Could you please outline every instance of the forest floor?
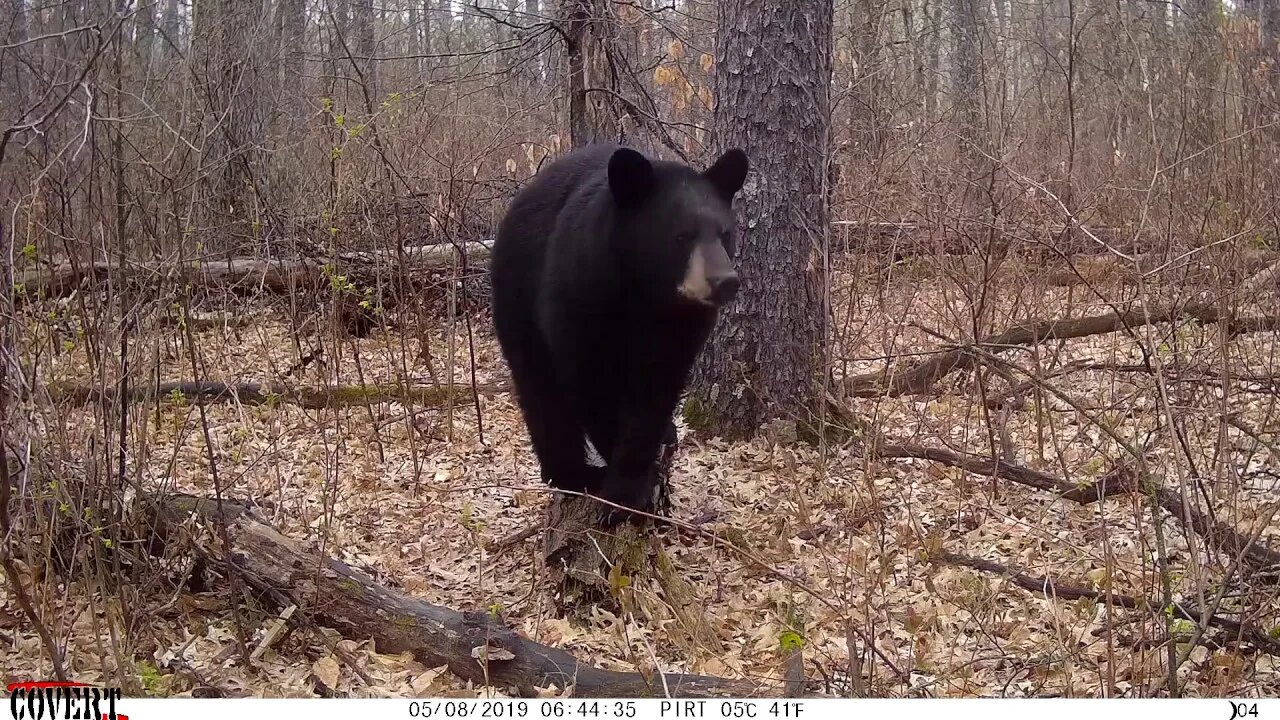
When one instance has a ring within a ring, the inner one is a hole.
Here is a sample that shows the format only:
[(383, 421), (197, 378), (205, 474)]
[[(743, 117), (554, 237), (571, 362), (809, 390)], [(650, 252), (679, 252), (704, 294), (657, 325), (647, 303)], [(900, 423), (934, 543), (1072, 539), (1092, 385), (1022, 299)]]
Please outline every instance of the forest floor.
[[(573, 618), (556, 613), (537, 536), (494, 552), (489, 544), (540, 523), (548, 497), (510, 393), (498, 391), (444, 410), (388, 404), (305, 410), (295, 405), (206, 405), (164, 401), (138, 406), (131, 424), (131, 470), (144, 486), (212, 495), (211, 454), (225, 495), (263, 503), (273, 525), (417, 598), (465, 611), (498, 607), (518, 631), (604, 667), (632, 670), (656, 659), (664, 669), (773, 681), (782, 678), (781, 639), (799, 633), (811, 692), (840, 694), (849, 692), (851, 624), (903, 673), (897, 678), (877, 656), (861, 657), (873, 696), (1061, 696), (1144, 695), (1165, 677), (1164, 622), (1150, 612), (1047, 597), (994, 574), (930, 561), (944, 551), (984, 558), (1063, 583), (1159, 599), (1158, 540), (1164, 544), (1174, 596), (1204, 599), (1223, 579), (1234, 589), (1241, 573), (1228, 558), (1206, 558), (1203, 543), (1166, 517), (1158, 539), (1147, 499), (1131, 494), (1083, 506), (1028, 487), (917, 459), (873, 460), (836, 434), (823, 448), (767, 433), (749, 442), (700, 441), (683, 426), (672, 478), (677, 519), (703, 518), (704, 535), (667, 532), (662, 539), (714, 631), (714, 642), (690, 638), (674, 619), (621, 617), (599, 609)], [(1074, 482), (1100, 478), (1123, 456), (1115, 438), (1144, 443), (1165, 487), (1182, 487), (1192, 458), (1219, 519), (1280, 548), (1280, 522), (1261, 527), (1280, 494), (1275, 447), (1280, 428), (1278, 392), (1226, 391), (1170, 385), (1167, 405), (1149, 374), (1079, 371), (1056, 381), (1067, 397), (1036, 393), (1020, 408), (989, 410), (972, 372), (947, 377), (932, 395), (844, 400), (851, 413), (893, 442), (993, 454)], [(381, 654), (368, 641), (296, 632), (245, 668), (235, 650), (235, 622), (226, 591), (179, 596), (158, 587), (119, 599), (130, 622), (126, 637), (105, 638), (94, 594), (35, 582), (36, 600), (57, 637), (68, 638), (67, 663), (86, 682), (129, 662), (149, 693), (189, 695), (196, 678), (231, 695), (314, 696), (319, 686), (355, 696), (489, 695), (406, 656)], [(964, 337), (972, 304), (950, 286), (906, 279), (869, 286), (848, 278), (838, 291), (839, 374), (855, 375), (942, 345), (937, 335)], [(1214, 328), (1187, 323), (1044, 344), (1009, 357), (1025, 365), (1141, 362), (1136, 336), (1168, 350), (1180, 362), (1273, 374), (1279, 349), (1274, 331), (1221, 340)], [(335, 346), (292, 383), (312, 386), (431, 381), (421, 348), (428, 347), (437, 373), (445, 373), (451, 342), (459, 393), (469, 394), (471, 352), (466, 326), (426, 331), (401, 327)], [(246, 324), (196, 334), (201, 378), (237, 383), (270, 381), (298, 361), (290, 325), (264, 312)], [(1203, 696), (1280, 695), (1278, 659), (1225, 641), (1192, 647), (1178, 675), (1184, 693)], [(1027, 317), (1096, 315), (1109, 307), (1079, 291), (1036, 286), (1003, 287), (988, 327), (996, 331)], [(0, 643), (6, 680), (49, 676), (40, 643), (10, 596), (0, 594)], [(46, 436), (65, 448), (88, 448), (103, 421), (95, 407), (42, 409)], [(175, 334), (140, 343), (158, 380), (190, 380), (193, 364)], [(44, 381), (94, 382), (88, 354), (70, 342), (42, 360)], [(474, 322), (474, 376), (479, 383), (505, 381), (505, 369), (485, 318)], [(1273, 587), (1247, 590), (1264, 632), (1280, 626), (1280, 607)], [(1228, 410), (1270, 441), (1270, 451), (1216, 422)], [(1153, 436), (1167, 406), (1179, 408), (1183, 439)], [(336, 641), (373, 684), (336, 659), (329, 645)], [(248, 613), (241, 616), (257, 638), (271, 616)], [(769, 569), (745, 562), (729, 543), (767, 562)], [(986, 393), (998, 393), (1007, 381), (988, 375)]]

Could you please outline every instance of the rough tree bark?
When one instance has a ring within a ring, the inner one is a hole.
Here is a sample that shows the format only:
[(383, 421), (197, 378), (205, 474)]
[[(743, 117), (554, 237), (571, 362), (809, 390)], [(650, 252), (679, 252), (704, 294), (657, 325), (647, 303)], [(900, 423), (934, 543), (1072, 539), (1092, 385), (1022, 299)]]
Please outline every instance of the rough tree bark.
[(884, 45), (883, 37), (886, 20), (886, 6), (875, 0), (855, 0), (850, 35), (850, 40), (854, 54), (853, 85), (848, 105), (849, 138), (858, 154), (864, 159), (876, 158), (882, 153), (889, 122), (883, 103), (884, 79), (887, 75), (882, 49)]
[[(564, 0), (561, 13), (566, 40), (565, 51), (568, 65), (570, 141), (573, 148), (592, 142), (627, 142), (628, 134), (646, 113), (637, 109), (636, 100), (644, 97), (644, 91), (637, 92), (635, 73), (626, 67), (625, 56), (620, 47), (620, 26), (611, 4), (602, 0)], [(664, 135), (665, 130), (659, 129), (654, 137), (669, 145), (673, 145)], [(647, 114), (653, 115), (657, 112), (651, 109)]]
[[(983, 185), (982, 179), (990, 172), (989, 162), (981, 151), (985, 149), (987, 134), (982, 122), (983, 82), (983, 59), (981, 47), (981, 5), (975, 0), (953, 0), (951, 9), (953, 16), (952, 33), (954, 45), (954, 99), (959, 123), (958, 156), (962, 160), (969, 188), (975, 183)], [(966, 196), (971, 195), (966, 188)]]
[(281, 71), (281, 89), (285, 96), (283, 104), (283, 113), (288, 119), (284, 121), (286, 131), (291, 132), (299, 120), (294, 118), (305, 117), (306, 104), (304, 78), (304, 70), (306, 30), (306, 13), (305, 0), (280, 0), (276, 11), (279, 17), (282, 50)]
[(717, 328), (696, 369), (693, 390), (684, 414), (694, 428), (728, 437), (745, 437), (771, 418), (806, 419), (813, 402), (823, 306), (819, 294), (820, 247), (826, 236), (829, 211), (825, 186), (829, 138), (833, 3), (829, 0), (799, 0), (786, 4), (770, 0), (727, 0), (716, 7), (718, 20), (715, 125), (719, 149), (745, 148), (753, 167), (736, 205), (744, 218), (737, 257), (743, 288), (736, 301), (723, 312)]
[(354, 64), (360, 79), (365, 87), (364, 91), (370, 98), (379, 98), (376, 67), (373, 57), (376, 49), (374, 27), (374, 18), (375, 12), (373, 0), (359, 0), (354, 12), (354, 52), (356, 57)]
[(564, 21), (566, 42), (565, 55), (567, 62), (567, 74), (569, 86), (569, 106), (568, 119), (571, 147), (578, 148), (591, 141), (592, 135), (587, 116), (586, 75), (586, 41), (590, 16), (591, 0), (564, 0), (562, 15)]
[(259, 0), (195, 0), (195, 14), (197, 66), (206, 67), (205, 93), (209, 139), (201, 160), (206, 181), (208, 226), (226, 228), (220, 235), (209, 239), (206, 248), (225, 242), (219, 249), (231, 255), (236, 249), (249, 250), (255, 247), (250, 222), (254, 215), (254, 171), (263, 142), (262, 132), (266, 124), (265, 98), (261, 81), (260, 45), (263, 26), (263, 3)]

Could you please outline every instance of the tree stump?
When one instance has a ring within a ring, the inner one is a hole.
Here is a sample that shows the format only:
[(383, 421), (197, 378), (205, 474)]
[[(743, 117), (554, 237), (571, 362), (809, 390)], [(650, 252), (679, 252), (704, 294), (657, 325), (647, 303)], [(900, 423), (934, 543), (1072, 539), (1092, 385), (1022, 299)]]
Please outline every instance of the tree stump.
[[(544, 544), (545, 559), (556, 589), (556, 599), (562, 610), (580, 609), (599, 603), (616, 610), (619, 606), (619, 585), (627, 578), (643, 573), (650, 564), (650, 539), (655, 528), (651, 518), (632, 515), (624, 522), (608, 530), (602, 528), (602, 522), (610, 507), (589, 497), (556, 494), (549, 507)], [(654, 476), (654, 515), (669, 515), (671, 504), (669, 483), (672, 462), (679, 442), (669, 437), (652, 469)]]
[[(587, 497), (556, 495), (549, 508), (544, 548), (556, 605), (563, 614), (583, 616), (595, 605), (620, 615), (630, 613), (656, 626), (667, 626), (667, 639), (691, 653), (700, 651), (713, 654), (722, 652), (723, 644), (704, 610), (706, 603), (680, 575), (657, 534), (660, 524), (646, 517), (631, 516), (629, 520), (607, 531), (600, 524), (609, 507)], [(655, 476), (654, 516), (667, 516), (671, 510), (670, 475), (678, 441), (673, 424), (652, 471)], [(665, 622), (674, 618), (674, 625)]]

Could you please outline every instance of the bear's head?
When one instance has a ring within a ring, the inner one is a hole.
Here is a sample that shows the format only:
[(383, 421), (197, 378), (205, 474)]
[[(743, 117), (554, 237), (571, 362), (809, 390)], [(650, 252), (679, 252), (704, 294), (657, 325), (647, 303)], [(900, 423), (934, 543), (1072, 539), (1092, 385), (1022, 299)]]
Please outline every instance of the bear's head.
[(743, 185), (748, 169), (747, 155), (740, 149), (728, 150), (702, 173), (684, 164), (651, 160), (633, 149), (621, 148), (612, 153), (608, 167), (608, 182), (615, 206), (614, 242), (622, 257), (631, 289), (657, 302), (672, 300), (716, 309), (734, 299), (741, 283), (733, 263), (738, 230), (732, 207), (733, 199)]

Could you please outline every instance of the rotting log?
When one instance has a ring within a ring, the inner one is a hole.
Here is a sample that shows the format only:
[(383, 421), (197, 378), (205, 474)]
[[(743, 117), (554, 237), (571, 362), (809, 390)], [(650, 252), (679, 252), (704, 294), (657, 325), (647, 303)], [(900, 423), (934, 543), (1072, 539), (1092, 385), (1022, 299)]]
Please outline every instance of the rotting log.
[[(52, 299), (66, 297), (81, 287), (100, 284), (110, 279), (118, 281), (165, 283), (189, 283), (203, 288), (250, 292), (288, 293), (296, 288), (321, 287), (330, 282), (323, 264), (308, 260), (271, 261), (257, 258), (237, 257), (224, 259), (201, 261), (157, 262), (152, 263), (129, 261), (122, 266), (106, 261), (68, 262), (45, 268), (25, 271), (16, 279), (20, 297), (28, 299)], [(353, 266), (349, 270), (358, 272), (361, 265), (396, 262), (403, 257), (410, 270), (417, 268), (430, 269), (444, 267), (465, 257), (468, 263), (481, 264), (488, 258), (488, 247), (480, 243), (468, 243), (463, 246), (439, 245), (405, 249), (402, 256), (390, 251), (345, 254), (338, 257)]]
[(224, 523), (231, 546), (209, 558), (226, 573), (235, 572), (266, 597), (296, 605), (304, 615), (355, 640), (373, 639), (379, 653), (409, 653), (428, 667), (447, 666), (454, 675), (479, 685), (511, 689), (528, 698), (547, 687), (568, 688), (578, 697), (748, 697), (763, 691), (753, 682), (690, 674), (668, 673), (651, 677), (641, 673), (604, 670), (585, 663), (563, 650), (537, 643), (514, 632), (490, 612), (461, 612), (421, 601), (379, 584), (364, 573), (330, 557), (319, 554), (278, 532), (244, 505), (185, 495), (173, 495), (148, 499), (158, 538), (172, 536), (173, 528), (194, 516), (204, 523)]
[(1192, 319), (1204, 324), (1226, 323), (1229, 335), (1272, 331), (1280, 329), (1280, 315), (1239, 317), (1208, 304), (1190, 304), (1182, 307), (1150, 310), (1136, 309), (1078, 318), (1051, 320), (1035, 319), (1022, 322), (971, 345), (963, 345), (942, 350), (928, 360), (913, 364), (889, 365), (883, 370), (850, 377), (844, 381), (845, 395), (852, 397), (871, 397), (917, 395), (928, 393), (938, 381), (955, 371), (971, 369), (977, 364), (978, 356), (971, 348), (980, 347), (991, 353), (1000, 353), (1015, 347), (1032, 345), (1051, 340), (1082, 338), (1150, 325)]
[[(245, 383), (231, 384), (214, 381), (181, 381), (130, 387), (128, 395), (129, 402), (170, 399), (203, 403), (232, 402), (245, 405), (294, 404), (307, 409), (331, 408), (396, 402), (408, 405), (439, 407), (449, 404), (451, 396), (454, 404), (466, 404), (473, 399), (472, 386), (461, 382), (451, 387), (444, 385), (381, 385), (317, 387), (295, 387), (283, 384)], [(114, 405), (116, 399), (116, 389), (70, 383), (56, 382), (46, 385), (47, 396), (54, 403), (81, 405), (104, 401)], [(475, 393), (486, 396), (508, 391), (507, 384), (485, 383), (474, 386)]]

